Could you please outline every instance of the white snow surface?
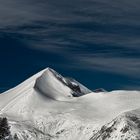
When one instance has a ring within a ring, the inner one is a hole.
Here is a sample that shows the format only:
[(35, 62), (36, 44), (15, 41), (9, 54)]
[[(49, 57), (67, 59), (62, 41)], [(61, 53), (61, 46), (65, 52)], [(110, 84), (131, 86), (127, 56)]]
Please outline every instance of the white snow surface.
[[(16, 133), (20, 140), (49, 140), (47, 139), (56, 140), (54, 139), (62, 140), (88, 140), (93, 139), (95, 134), (100, 134), (99, 131), (101, 127), (110, 123), (113, 119), (126, 112), (132, 112), (140, 118), (140, 91), (123, 91), (119, 90), (117, 91), (96, 93), (92, 92), (78, 97), (72, 97), (74, 91), (66, 84), (66, 79), (60, 75), (56, 73), (54, 74), (55, 71), (49, 68), (48, 68), (33, 76), (16, 87), (1, 94), (0, 95), (0, 115), (8, 118), (11, 127), (11, 131), (13, 135)], [(120, 135), (117, 131), (121, 132), (119, 128), (123, 123), (119, 122), (121, 123), (117, 123), (118, 129), (110, 135), (114, 140), (121, 137), (115, 135)], [(80, 84), (81, 83), (72, 81), (72, 84)], [(99, 139), (103, 140), (101, 137), (97, 137), (93, 140)], [(82, 85), (83, 87), (87, 91), (91, 91)], [(59, 80), (63, 78), (63, 82)], [(57, 76), (62, 77), (58, 78)]]

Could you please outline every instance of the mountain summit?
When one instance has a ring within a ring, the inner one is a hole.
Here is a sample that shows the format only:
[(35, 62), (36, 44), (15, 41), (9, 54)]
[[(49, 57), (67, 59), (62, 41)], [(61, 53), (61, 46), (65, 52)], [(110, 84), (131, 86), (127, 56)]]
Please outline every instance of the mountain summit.
[(81, 84), (77, 82), (73, 79), (65, 78), (61, 75), (52, 69), (51, 68), (47, 68), (40, 77), (37, 78), (36, 81), (34, 88), (36, 89), (45, 95), (45, 94), (51, 98), (61, 100), (61, 98), (64, 98), (76, 96), (81, 96), (88, 93), (92, 92), (92, 91), (88, 89)]
[(2, 118), (7, 118), (10, 129), (10, 138), (22, 140), (113, 140), (121, 140), (130, 139), (139, 140), (140, 138), (139, 132), (140, 124), (140, 91), (115, 91), (109, 92), (102, 90), (97, 90), (97, 92), (93, 92), (87, 88), (83, 85), (72, 78), (68, 78), (64, 77), (51, 68), (47, 68), (36, 74), (25, 81), (19, 85), (12, 89), (0, 94), (0, 119), (3, 120)]

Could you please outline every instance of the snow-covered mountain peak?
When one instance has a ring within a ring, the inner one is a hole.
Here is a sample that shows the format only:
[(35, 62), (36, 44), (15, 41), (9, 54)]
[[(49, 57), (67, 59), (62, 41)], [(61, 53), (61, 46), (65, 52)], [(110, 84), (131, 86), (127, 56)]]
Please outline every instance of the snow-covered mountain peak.
[(55, 71), (49, 68), (47, 68), (46, 71), (44, 71), (42, 75), (36, 79), (36, 82), (34, 88), (40, 92), (42, 94), (43, 94), (48, 97), (56, 100), (64, 100), (64, 98), (72, 97), (72, 95), (73, 91), (67, 86), (62, 83), (57, 77), (58, 76), (59, 76)]
[[(57, 94), (62, 95), (66, 97), (71, 97), (75, 96), (73, 97), (81, 96), (85, 94), (87, 94), (91, 92), (93, 92), (87, 88), (72, 78), (68, 78), (64, 77), (60, 74), (54, 70), (50, 68), (46, 68), (41, 75), (42, 76), (39, 76), (36, 80), (34, 88), (37, 89), (43, 93), (47, 94), (46, 93), (46, 91), (50, 93), (50, 90), (57, 91)], [(55, 98), (51, 96), (54, 94), (49, 95), (49, 97), (53, 98)]]
[(66, 84), (66, 81), (64, 77), (53, 69), (48, 67), (47, 69), (46, 67), (46, 71), (42, 74), (45, 76), (46, 75), (47, 77), (48, 73), (52, 74), (52, 76), (53, 76), (58, 79), (58, 80), (64, 84)]
[[(44, 140), (48, 139), (53, 140), (116, 140), (124, 140), (133, 138), (135, 140), (140, 140), (140, 108), (140, 91), (116, 91), (108, 92), (101, 89), (96, 90), (96, 92), (93, 92), (74, 79), (64, 77), (51, 68), (47, 68), (34, 75), (19, 85), (12, 89), (0, 95), (0, 118), (5, 117), (7, 118), (11, 129), (10, 129), (12, 136), (17, 135), (18, 139), (35, 140)], [(123, 113), (130, 111), (132, 113)], [(132, 115), (135, 113), (136, 115)]]

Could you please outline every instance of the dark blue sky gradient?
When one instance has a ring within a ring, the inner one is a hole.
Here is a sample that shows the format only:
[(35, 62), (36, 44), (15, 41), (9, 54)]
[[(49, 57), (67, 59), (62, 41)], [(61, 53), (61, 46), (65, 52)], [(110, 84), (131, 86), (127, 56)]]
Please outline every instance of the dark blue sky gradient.
[(0, 92), (4, 91), (18, 84), (32, 75), (47, 67), (51, 67), (63, 75), (75, 78), (75, 79), (84, 84), (91, 89), (94, 89), (102, 87), (108, 90), (121, 89), (139, 90), (140, 81), (140, 10), (139, 6), (140, 2), (137, 0), (132, 1), (126, 0), (111, 1), (111, 0), (103, 1), (105, 0), (76, 0), (68, 1), (62, 0), (58, 1), (32, 0), (20, 0), (6, 1), (2, 0), (0, 7), (0, 86)]

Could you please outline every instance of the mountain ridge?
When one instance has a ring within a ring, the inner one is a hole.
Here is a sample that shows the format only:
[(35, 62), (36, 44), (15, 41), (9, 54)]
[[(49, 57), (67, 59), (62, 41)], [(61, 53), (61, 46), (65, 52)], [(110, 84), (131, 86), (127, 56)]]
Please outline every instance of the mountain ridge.
[[(139, 139), (139, 127), (137, 126), (140, 116), (140, 91), (126, 91), (120, 90), (108, 92), (106, 91), (93, 92), (72, 78), (66, 78), (50, 68), (47, 68), (36, 74), (31, 77), (19, 85), (12, 89), (7, 91), (0, 95), (0, 116), (7, 118), (11, 129), (10, 130), (13, 137), (15, 133), (20, 140), (49, 140), (47, 139), (54, 140), (104, 140), (102, 139), (109, 140), (113, 139), (116, 140), (125, 140), (125, 138), (129, 139), (130, 135), (132, 134), (134, 135), (133, 139), (137, 140), (137, 136)], [(127, 131), (131, 134), (128, 136), (128, 134), (122, 137), (126, 125), (133, 130), (132, 131)], [(137, 122), (135, 122), (131, 119), (134, 118), (132, 114), (136, 114), (135, 117)]]

